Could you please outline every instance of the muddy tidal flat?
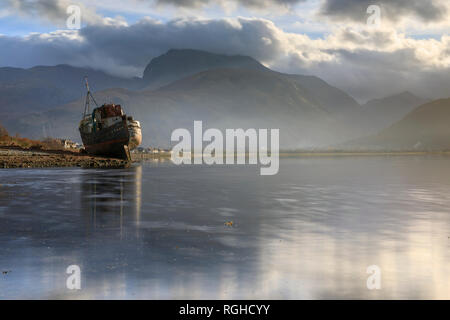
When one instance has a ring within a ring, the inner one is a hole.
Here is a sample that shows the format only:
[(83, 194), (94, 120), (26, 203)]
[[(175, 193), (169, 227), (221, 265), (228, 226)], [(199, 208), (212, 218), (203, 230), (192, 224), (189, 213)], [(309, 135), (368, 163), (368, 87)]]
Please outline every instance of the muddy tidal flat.
[(129, 165), (127, 161), (112, 158), (96, 157), (69, 151), (40, 151), (21, 149), (0, 149), (0, 168), (34, 168), (57, 167), (72, 167), (95, 168), (121, 168), (126, 167)]

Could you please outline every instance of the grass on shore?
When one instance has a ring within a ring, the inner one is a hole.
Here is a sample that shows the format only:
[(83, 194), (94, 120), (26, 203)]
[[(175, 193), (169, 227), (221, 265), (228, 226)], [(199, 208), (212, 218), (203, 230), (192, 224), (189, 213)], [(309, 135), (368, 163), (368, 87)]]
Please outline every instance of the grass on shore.
[(25, 149), (42, 150), (62, 150), (64, 149), (62, 145), (58, 140), (50, 138), (43, 140), (34, 140), (26, 138), (21, 137), (17, 135), (14, 137), (7, 135), (0, 135), (0, 147), (13, 147)]

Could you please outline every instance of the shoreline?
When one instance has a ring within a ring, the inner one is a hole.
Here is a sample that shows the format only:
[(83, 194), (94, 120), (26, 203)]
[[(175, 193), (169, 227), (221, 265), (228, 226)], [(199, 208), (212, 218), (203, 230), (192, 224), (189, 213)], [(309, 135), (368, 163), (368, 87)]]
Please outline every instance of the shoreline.
[(450, 151), (340, 151), (332, 152), (334, 151), (326, 152), (308, 152), (280, 152), (280, 157), (287, 157), (310, 156), (397, 156), (420, 155), (439, 155), (437, 154), (446, 155), (450, 155)]
[[(132, 153), (132, 162), (120, 159), (96, 156), (81, 153), (67, 150), (51, 150), (29, 149), (18, 147), (0, 146), (0, 169), (17, 168), (41, 168), (64, 167), (99, 168), (124, 168), (129, 167), (132, 163), (149, 160), (162, 159), (166, 160), (170, 158), (170, 153), (152, 154), (148, 154)], [(333, 157), (337, 156), (341, 157), (350, 156), (406, 156), (429, 155), (450, 155), (450, 151), (356, 151), (350, 152), (345, 151), (330, 152), (299, 152), (280, 152), (279, 156), (283, 158), (296, 157)]]
[(93, 156), (72, 151), (64, 150), (50, 150), (28, 149), (17, 147), (8, 147), (2, 146), (0, 149), (0, 168), (8, 169), (9, 168), (41, 168), (64, 167), (100, 168), (124, 168), (131, 165), (128, 161), (119, 159)]

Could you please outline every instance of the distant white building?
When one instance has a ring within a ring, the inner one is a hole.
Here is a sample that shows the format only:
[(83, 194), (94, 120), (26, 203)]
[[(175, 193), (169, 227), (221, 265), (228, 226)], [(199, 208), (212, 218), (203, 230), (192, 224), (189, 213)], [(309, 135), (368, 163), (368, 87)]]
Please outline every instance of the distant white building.
[(65, 149), (76, 149), (78, 148), (78, 144), (68, 139), (59, 139), (60, 142), (64, 148)]

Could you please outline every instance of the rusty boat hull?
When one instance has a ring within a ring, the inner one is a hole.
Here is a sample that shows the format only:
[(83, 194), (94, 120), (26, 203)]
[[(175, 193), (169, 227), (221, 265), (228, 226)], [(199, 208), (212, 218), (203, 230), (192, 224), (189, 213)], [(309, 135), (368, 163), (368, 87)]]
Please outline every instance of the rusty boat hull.
[[(89, 154), (123, 159), (131, 161), (130, 151), (138, 146), (142, 141), (142, 134), (139, 121), (127, 116), (123, 111), (121, 105), (112, 104), (105, 104), (99, 106), (92, 95), (88, 84), (87, 77), (85, 77), (87, 91), (84, 114), (79, 126), (80, 135), (86, 152)], [(90, 103), (92, 99), (97, 107), (91, 112)]]
[(129, 146), (131, 137), (127, 122), (127, 119), (96, 132), (87, 133), (80, 130), (81, 137), (85, 150), (89, 154), (124, 159), (129, 160)]

